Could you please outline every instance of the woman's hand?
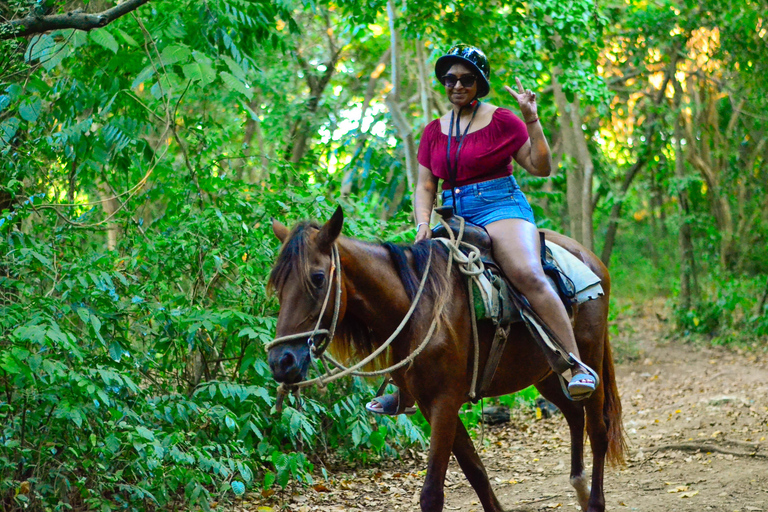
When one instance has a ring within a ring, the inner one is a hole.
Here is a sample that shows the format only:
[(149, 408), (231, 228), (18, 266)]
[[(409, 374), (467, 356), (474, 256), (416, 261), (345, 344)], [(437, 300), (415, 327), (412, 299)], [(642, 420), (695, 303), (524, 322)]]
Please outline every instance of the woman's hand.
[(507, 91), (517, 100), (523, 118), (526, 123), (532, 123), (539, 119), (538, 118), (536, 100), (536, 95), (530, 89), (524, 90), (518, 77), (516, 81), (518, 88), (518, 92), (508, 86), (504, 86)]
[(432, 232), (428, 224), (420, 224), (415, 238), (415, 242), (419, 242), (423, 240), (430, 239), (432, 236)]

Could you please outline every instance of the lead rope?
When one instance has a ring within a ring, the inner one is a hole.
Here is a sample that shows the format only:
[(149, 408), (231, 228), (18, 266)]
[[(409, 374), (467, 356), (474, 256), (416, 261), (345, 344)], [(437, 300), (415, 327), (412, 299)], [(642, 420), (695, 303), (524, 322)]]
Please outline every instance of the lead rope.
[[(468, 296), (473, 339), (473, 373), (469, 395), (470, 399), (474, 401), (477, 395), (477, 383), (479, 372), (479, 337), (476, 314), (474, 306), (474, 285), (478, 280), (478, 276), (486, 270), (478, 248), (466, 242), (462, 241), (465, 225), (464, 217), (456, 216), (460, 220), (459, 233), (455, 239), (451, 229), (446, 229), (451, 239), (437, 239), (445, 244), (451, 254), (451, 261), (455, 260), (461, 273), (468, 277)], [(463, 253), (461, 248), (466, 248), (467, 254)]]

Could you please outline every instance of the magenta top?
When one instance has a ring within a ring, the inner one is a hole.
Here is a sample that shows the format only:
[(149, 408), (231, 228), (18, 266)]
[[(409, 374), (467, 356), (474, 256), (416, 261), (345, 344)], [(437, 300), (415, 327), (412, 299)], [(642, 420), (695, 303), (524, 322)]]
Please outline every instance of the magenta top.
[[(512, 163), (513, 157), (529, 138), (526, 124), (510, 110), (500, 107), (493, 112), (491, 121), (488, 126), (466, 135), (461, 148), (456, 179), (456, 187), (512, 175)], [(419, 144), (418, 155), (418, 162), (431, 171), (434, 176), (443, 180), (442, 189), (450, 189), (450, 181), (446, 156), (448, 136), (441, 131), (440, 119), (436, 119), (425, 127)], [(451, 144), (451, 158), (454, 163), (458, 146), (455, 136)]]

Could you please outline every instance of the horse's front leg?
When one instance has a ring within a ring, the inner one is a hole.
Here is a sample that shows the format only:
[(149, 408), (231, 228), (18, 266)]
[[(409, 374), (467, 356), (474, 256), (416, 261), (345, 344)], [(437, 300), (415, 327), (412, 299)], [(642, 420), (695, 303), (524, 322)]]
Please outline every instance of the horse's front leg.
[(456, 432), (453, 447), (453, 452), (462, 470), (477, 494), (485, 512), (503, 512), (503, 508), (494, 493), (484, 466), (477, 453), (470, 437), (463, 423), (459, 420), (456, 421)]
[(457, 405), (453, 399), (447, 396), (444, 400), (435, 399), (424, 411), (432, 429), (427, 470), (424, 484), (420, 498), (420, 504), (422, 512), (439, 512), (443, 510), (444, 504), (444, 481), (457, 429), (459, 404)]

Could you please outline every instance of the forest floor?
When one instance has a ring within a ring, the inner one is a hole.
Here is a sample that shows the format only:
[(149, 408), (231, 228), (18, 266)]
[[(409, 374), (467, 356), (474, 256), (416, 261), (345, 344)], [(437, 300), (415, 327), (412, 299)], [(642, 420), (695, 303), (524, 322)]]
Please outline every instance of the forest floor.
[[(669, 324), (658, 312), (663, 310), (663, 302), (656, 301), (618, 314), (612, 342), (622, 362), (617, 365), (617, 378), (624, 410), (623, 418), (630, 448), (626, 467), (608, 468), (604, 479), (607, 510), (648, 511), (687, 511), (768, 512), (768, 352), (722, 348), (689, 343), (668, 338)], [(580, 510), (569, 482), (569, 434), (563, 415), (537, 420), (532, 409), (513, 410), (510, 424), (486, 428), (480, 452), (501, 503), (510, 511)], [(298, 493), (280, 493), (269, 500), (247, 499), (240, 510), (266, 512), (276, 510), (335, 512), (340, 511), (416, 511), (426, 463), (425, 452), (412, 460), (391, 461), (374, 468), (353, 471), (329, 468), (329, 479)], [(453, 459), (446, 480), (445, 510), (482, 511), (476, 496)], [(591, 473), (591, 453), (587, 447), (587, 475)]]

